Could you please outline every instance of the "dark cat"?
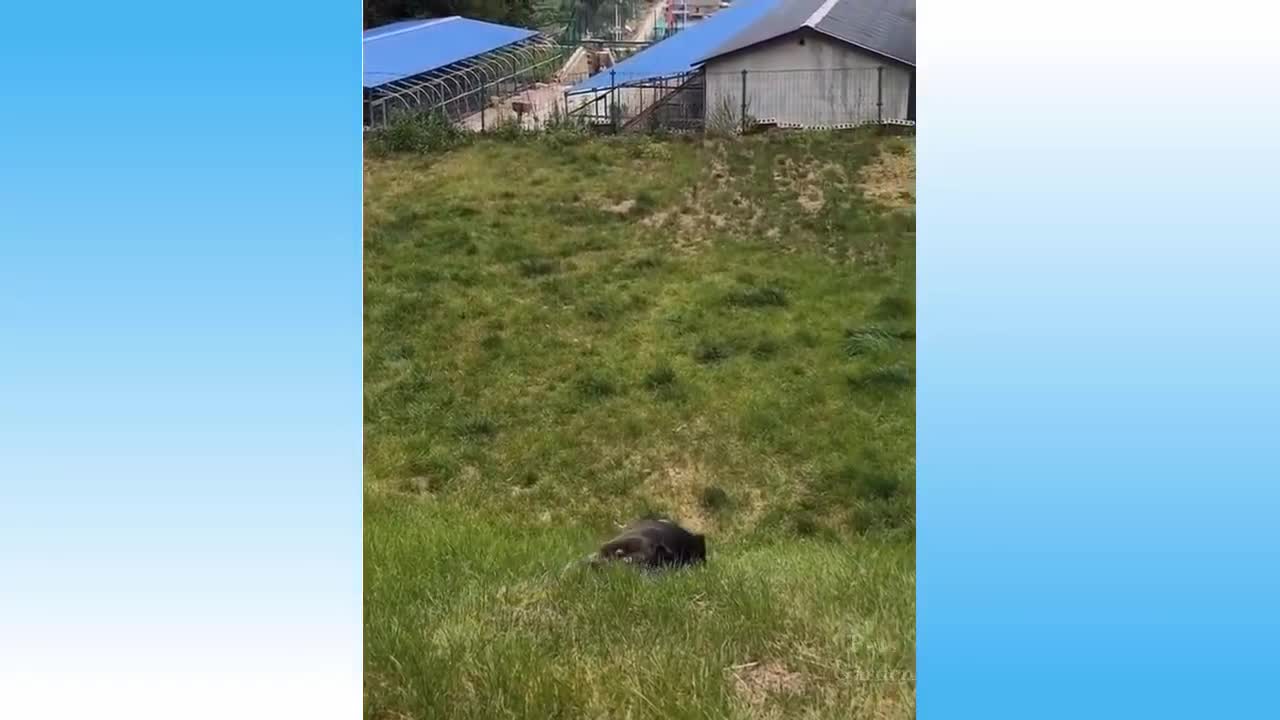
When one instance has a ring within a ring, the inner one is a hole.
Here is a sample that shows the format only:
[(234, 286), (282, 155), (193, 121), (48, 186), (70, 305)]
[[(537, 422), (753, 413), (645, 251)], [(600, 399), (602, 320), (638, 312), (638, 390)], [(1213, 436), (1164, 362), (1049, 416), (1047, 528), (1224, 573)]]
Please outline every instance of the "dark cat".
[(693, 533), (668, 520), (645, 519), (634, 522), (626, 527), (614, 538), (602, 545), (598, 552), (589, 558), (590, 563), (597, 564), (614, 561), (654, 568), (691, 565), (704, 562), (706, 558), (705, 536)]

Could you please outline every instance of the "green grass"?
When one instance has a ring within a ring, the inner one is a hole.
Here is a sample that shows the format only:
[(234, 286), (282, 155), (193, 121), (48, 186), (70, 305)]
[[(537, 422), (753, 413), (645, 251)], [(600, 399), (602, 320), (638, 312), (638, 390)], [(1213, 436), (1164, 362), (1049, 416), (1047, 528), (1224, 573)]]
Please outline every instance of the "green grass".
[[(870, 133), (763, 136), (731, 140), (620, 138), (487, 140), (435, 155), (392, 155), (366, 163), (365, 312), (366, 715), (371, 718), (589, 718), (912, 717), (914, 698), (914, 216), (867, 201), (858, 189), (858, 173), (887, 142)], [(561, 572), (564, 565), (592, 550), (615, 525), (649, 513), (666, 514), (709, 535), (710, 562), (702, 569), (659, 575)]]

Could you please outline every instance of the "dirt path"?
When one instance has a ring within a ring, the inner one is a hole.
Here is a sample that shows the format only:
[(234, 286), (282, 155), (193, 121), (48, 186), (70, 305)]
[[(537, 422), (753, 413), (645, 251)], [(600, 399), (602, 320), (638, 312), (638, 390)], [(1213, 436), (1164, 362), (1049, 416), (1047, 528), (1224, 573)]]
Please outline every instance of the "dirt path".
[(649, 35), (656, 23), (657, 17), (661, 12), (665, 11), (667, 4), (667, 0), (656, 0), (642, 16), (638, 26), (632, 32), (628, 38), (629, 41), (636, 42), (641, 42), (647, 40)]
[[(517, 116), (512, 107), (512, 102), (517, 100), (526, 103), (530, 110), (523, 115), (522, 124), (526, 129), (534, 129), (551, 114), (558, 103), (563, 111), (564, 92), (571, 87), (572, 83), (548, 83), (529, 88), (514, 95), (494, 100), (492, 105), (484, 111), (483, 115), (476, 113), (464, 119), (462, 124), (466, 129), (479, 132), (484, 128), (493, 128), (502, 123), (514, 120)], [(628, 40), (634, 42), (643, 42), (647, 40), (659, 14), (665, 11), (668, 0), (655, 0), (643, 13), (636, 28), (629, 33)], [(562, 73), (569, 69), (567, 64)]]
[[(553, 83), (535, 85), (514, 95), (493, 100), (491, 105), (482, 113), (476, 113), (464, 119), (461, 124), (467, 129), (478, 132), (514, 120), (517, 116), (512, 107), (513, 101), (520, 101), (530, 108), (523, 116), (522, 124), (525, 128), (534, 129), (554, 112), (556, 104), (564, 111), (564, 94), (574, 82)], [(627, 35), (630, 42), (643, 42), (647, 40), (659, 14), (665, 11), (669, 0), (657, 0), (649, 5), (638, 21), (638, 25)], [(561, 73), (565, 80), (578, 79), (567, 62)]]
[(464, 127), (473, 131), (479, 131), (483, 128), (491, 129), (502, 123), (514, 120), (517, 116), (512, 107), (512, 102), (518, 100), (526, 104), (531, 109), (523, 115), (522, 124), (526, 129), (536, 129), (541, 122), (551, 115), (555, 106), (559, 104), (563, 111), (564, 93), (570, 86), (556, 83), (540, 84), (522, 91), (515, 95), (502, 98), (484, 111), (483, 123), (480, 112), (468, 117), (463, 122)]

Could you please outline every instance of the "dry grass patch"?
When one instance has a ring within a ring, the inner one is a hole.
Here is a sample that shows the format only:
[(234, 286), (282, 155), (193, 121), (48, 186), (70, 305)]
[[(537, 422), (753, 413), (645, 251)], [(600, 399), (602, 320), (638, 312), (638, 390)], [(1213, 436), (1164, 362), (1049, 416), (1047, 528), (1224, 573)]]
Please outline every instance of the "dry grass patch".
[(816, 215), (827, 206), (826, 188), (840, 186), (838, 180), (844, 177), (843, 169), (829, 162), (822, 162), (815, 158), (800, 162), (788, 156), (779, 156), (775, 162), (775, 168), (772, 176), (775, 186), (779, 189), (795, 196), (795, 201), (807, 215)]
[(610, 213), (618, 215), (627, 215), (636, 207), (636, 200), (632, 199), (627, 199), (616, 203), (603, 205), (602, 209)]
[(803, 674), (789, 670), (785, 665), (776, 661), (750, 663), (732, 668), (734, 690), (739, 698), (753, 711), (758, 711), (772, 700), (781, 696), (796, 695), (804, 691), (807, 681)]
[(685, 461), (666, 466), (650, 474), (646, 480), (643, 492), (647, 499), (666, 510), (684, 526), (695, 532), (702, 533), (708, 532), (712, 523), (700, 502), (700, 494), (703, 488), (713, 483), (710, 474), (701, 464)]
[(916, 163), (914, 138), (890, 138), (882, 143), (880, 154), (859, 173), (858, 188), (865, 196), (886, 207), (894, 209), (913, 208), (915, 203), (915, 181)]

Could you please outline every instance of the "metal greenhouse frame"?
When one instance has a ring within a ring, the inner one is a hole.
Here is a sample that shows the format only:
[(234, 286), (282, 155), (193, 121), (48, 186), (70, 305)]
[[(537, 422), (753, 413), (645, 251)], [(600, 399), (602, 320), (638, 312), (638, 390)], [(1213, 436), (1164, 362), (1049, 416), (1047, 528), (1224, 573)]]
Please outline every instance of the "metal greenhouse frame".
[(540, 35), (418, 75), (396, 80), (365, 90), (365, 124), (369, 127), (384, 127), (398, 115), (417, 113), (440, 113), (455, 122), (481, 110), (491, 97), (515, 94), (531, 84), (548, 78), (554, 74), (565, 55), (566, 49), (547, 36)]

